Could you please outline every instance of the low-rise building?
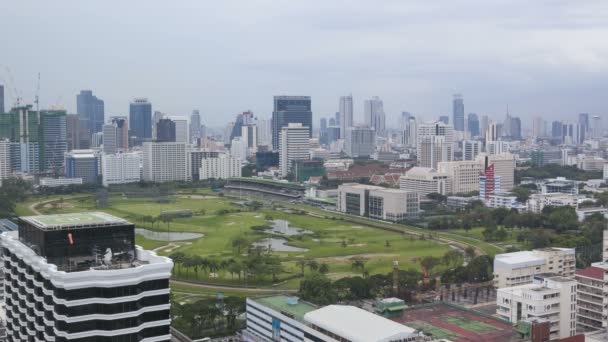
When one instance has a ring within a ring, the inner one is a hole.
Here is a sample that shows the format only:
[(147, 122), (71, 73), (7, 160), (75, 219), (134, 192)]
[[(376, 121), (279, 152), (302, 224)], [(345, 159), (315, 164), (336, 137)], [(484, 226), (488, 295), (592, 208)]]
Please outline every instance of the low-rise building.
[(577, 288), (577, 330), (580, 332), (585, 332), (601, 330), (608, 328), (608, 306), (606, 296), (608, 289), (608, 230), (604, 230), (603, 234), (602, 253), (602, 261), (594, 263), (591, 266), (576, 272)]
[(59, 178), (41, 178), (39, 182), (39, 185), (43, 187), (56, 187), (72, 185), (82, 185), (83, 183), (83, 179), (81, 178), (68, 178), (63, 177)]
[(510, 209), (525, 210), (526, 206), (518, 201), (517, 200), (517, 196), (511, 193), (500, 192), (493, 194), (489, 195), (489, 197), (486, 201), (486, 205), (491, 208), (505, 208)]
[(425, 197), (429, 194), (434, 193), (438, 193), (444, 195), (448, 194), (452, 192), (451, 182), (449, 176), (446, 174), (437, 172), (434, 168), (418, 167), (414, 167), (408, 171), (405, 175), (400, 177), (400, 190), (415, 192), (419, 193), (421, 197)]
[(532, 283), (534, 275), (545, 273), (552, 273), (567, 277), (573, 277), (575, 273), (575, 249), (571, 248), (560, 248), (552, 247), (548, 248), (537, 249), (530, 251), (523, 251), (500, 254), (496, 255), (494, 261), (494, 280), (496, 288), (501, 288), (528, 284)]
[(418, 193), (414, 192), (395, 189), (390, 189), (377, 186), (365, 185), (354, 183), (339, 185), (338, 192), (338, 197), (337, 210), (349, 214), (396, 222), (400, 221), (408, 217), (415, 216), (418, 214), (420, 206), (420, 197)]
[(578, 206), (578, 196), (570, 194), (560, 193), (551, 193), (547, 194), (541, 193), (537, 193), (535, 194), (531, 194), (526, 204), (527, 210), (531, 212), (537, 213), (541, 213), (543, 209), (547, 206), (557, 207), (564, 206), (571, 206), (575, 208)]
[(463, 209), (467, 207), (470, 203), (476, 200), (479, 200), (479, 197), (475, 196), (470, 197), (452, 196), (448, 196), (447, 199), (446, 204), (448, 208), (455, 209)]
[(608, 208), (600, 207), (590, 207), (588, 208), (577, 208), (576, 211), (577, 218), (579, 222), (582, 222), (587, 218), (596, 214), (603, 215), (603, 216), (608, 218)]
[(73, 150), (65, 154), (65, 173), (68, 178), (81, 178), (84, 183), (97, 183), (99, 178), (99, 161), (97, 152), (93, 150)]
[(578, 182), (573, 180), (568, 180), (563, 177), (558, 177), (554, 179), (549, 179), (545, 182), (541, 184), (541, 191), (543, 194), (554, 193), (563, 193), (576, 195), (579, 191), (578, 186)]
[(438, 162), (438, 172), (447, 174), (451, 182), (451, 192), (455, 194), (463, 194), (481, 190), (480, 188), (479, 176), (485, 171), (484, 164), (478, 161), (466, 160), (468, 161), (460, 161)]
[(550, 340), (570, 337), (576, 335), (576, 280), (553, 274), (541, 274), (534, 276), (533, 283), (524, 285), (497, 289), (497, 315), (513, 324), (532, 319), (548, 321), (550, 325)]

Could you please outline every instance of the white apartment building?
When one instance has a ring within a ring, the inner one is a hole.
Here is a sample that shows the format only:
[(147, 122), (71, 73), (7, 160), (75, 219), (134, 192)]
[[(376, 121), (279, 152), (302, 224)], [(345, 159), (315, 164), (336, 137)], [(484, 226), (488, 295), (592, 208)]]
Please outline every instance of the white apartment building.
[(578, 203), (578, 196), (576, 195), (561, 193), (550, 193), (546, 194), (542, 193), (531, 194), (526, 204), (527, 210), (536, 213), (541, 213), (545, 206), (550, 206), (554, 207), (567, 206), (571, 206), (577, 209)]
[(600, 157), (594, 156), (587, 156), (583, 155), (576, 158), (578, 168), (587, 171), (603, 171), (606, 164), (607, 163), (606, 159)]
[(143, 147), (143, 180), (152, 182), (185, 181), (189, 180), (191, 176), (191, 172), (185, 143), (169, 142), (144, 142)]
[(462, 142), (462, 146), (463, 160), (471, 160), (471, 161), (475, 160), (478, 154), (482, 152), (482, 148), (483, 146), (481, 141), (471, 140), (466, 140)]
[(141, 180), (142, 170), (142, 152), (123, 152), (125, 153), (103, 154), (101, 159), (102, 167), (102, 184), (106, 187), (112, 184), (124, 184), (138, 182)]
[(576, 324), (577, 308), (576, 291), (577, 287), (576, 280), (552, 274), (542, 274), (534, 276), (532, 284), (497, 289), (497, 315), (514, 324), (520, 321), (531, 319), (536, 319), (550, 322), (550, 340), (565, 338), (576, 335)]
[(0, 187), (2, 184), (2, 180), (9, 177), (11, 174), (11, 167), (10, 148), (11, 144), (9, 140), (0, 140)]
[(606, 294), (608, 291), (608, 230), (604, 230), (603, 235), (602, 261), (594, 263), (591, 266), (576, 272), (576, 278), (578, 286), (577, 291), (577, 329), (580, 333), (608, 328), (608, 301)]
[(462, 194), (474, 191), (479, 191), (480, 184), (479, 179), (480, 174), (484, 171), (484, 167), (483, 163), (476, 161), (451, 161), (449, 162), (439, 162), (437, 171), (448, 175), (451, 183), (451, 192), (455, 194)]
[(603, 178), (604, 180), (608, 180), (608, 164), (604, 164), (603, 169)]
[(308, 160), (310, 156), (309, 149), (309, 127), (304, 126), (300, 123), (289, 123), (287, 127), (282, 127), (279, 136), (279, 167), (282, 177), (286, 177), (291, 170), (292, 162), (296, 160)]
[(338, 195), (337, 210), (341, 212), (353, 215), (362, 216), (389, 221), (397, 222), (409, 217), (418, 215), (420, 206), (420, 195), (416, 192), (394, 189), (390, 189), (378, 186), (365, 185), (356, 183), (341, 184), (338, 188)]
[(494, 172), (495, 176), (499, 176), (501, 185), (501, 191), (511, 191), (515, 184), (514, 179), (515, 169), (516, 165), (516, 161), (514, 155), (510, 153), (494, 154), (486, 154), (482, 153), (477, 156), (476, 160), (484, 164), (484, 168), (494, 163)]
[(453, 127), (440, 121), (421, 124), (418, 126), (417, 139), (417, 157), (420, 167), (437, 168), (437, 163), (443, 161), (450, 161), (454, 160), (454, 150), (453, 146), (454, 142), (454, 136)]
[(511, 193), (497, 192), (498, 193), (490, 194), (488, 198), (485, 202), (486, 206), (492, 208), (502, 208), (522, 210), (526, 209), (525, 205), (517, 201), (517, 196)]
[(576, 263), (575, 258), (575, 249), (571, 248), (560, 248), (553, 247), (549, 248), (536, 249), (531, 251), (523, 251), (500, 254), (496, 255), (494, 261), (494, 279), (496, 288), (502, 288), (523, 285), (532, 283), (534, 276), (543, 273), (552, 273), (570, 278), (574, 276)]
[(247, 144), (243, 138), (244, 137), (236, 137), (232, 139), (230, 149), (230, 155), (234, 158), (240, 159), (242, 160), (246, 160), (249, 155), (249, 151), (247, 145)]
[(199, 180), (214, 179), (225, 179), (233, 177), (241, 177), (242, 173), (242, 160), (240, 159), (225, 155), (220, 155), (215, 158), (207, 158), (201, 159), (201, 166), (199, 172)]
[(427, 196), (428, 194), (437, 193), (444, 195), (448, 194), (452, 192), (451, 181), (447, 174), (437, 172), (434, 168), (416, 167), (412, 167), (405, 175), (400, 177), (400, 190), (415, 192), (419, 193), (421, 197)]

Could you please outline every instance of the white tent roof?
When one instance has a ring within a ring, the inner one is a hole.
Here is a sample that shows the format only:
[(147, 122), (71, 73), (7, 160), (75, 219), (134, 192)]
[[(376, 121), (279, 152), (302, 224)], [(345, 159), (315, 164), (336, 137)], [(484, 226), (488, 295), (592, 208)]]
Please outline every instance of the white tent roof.
[(320, 309), (309, 312), (305, 314), (304, 319), (308, 322), (353, 342), (382, 342), (396, 340), (414, 336), (416, 330), (406, 326), (353, 306), (337, 305), (330, 305)]

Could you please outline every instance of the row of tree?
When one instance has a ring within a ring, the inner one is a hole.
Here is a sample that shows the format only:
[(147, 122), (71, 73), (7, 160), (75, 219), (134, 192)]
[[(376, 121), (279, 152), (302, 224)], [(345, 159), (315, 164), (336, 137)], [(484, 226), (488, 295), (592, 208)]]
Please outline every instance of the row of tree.
[(171, 306), (172, 326), (181, 332), (194, 339), (206, 337), (223, 336), (227, 336), (235, 334), (238, 329), (243, 328), (238, 324), (237, 317), (245, 312), (245, 301), (243, 298), (231, 296), (220, 300), (213, 298), (199, 300), (193, 303), (180, 303), (173, 300)]

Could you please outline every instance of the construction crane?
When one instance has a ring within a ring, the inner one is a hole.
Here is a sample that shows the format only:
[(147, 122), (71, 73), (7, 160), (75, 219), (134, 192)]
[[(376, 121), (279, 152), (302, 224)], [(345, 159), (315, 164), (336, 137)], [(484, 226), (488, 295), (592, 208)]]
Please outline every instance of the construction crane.
[(14, 102), (14, 107), (19, 107), (21, 104), (21, 95), (17, 88), (16, 87), (12, 73), (9, 67), (5, 65), (5, 72), (8, 78), (8, 83), (5, 79), (4, 82), (7, 87), (12, 93), (12, 98)]
[(40, 71), (37, 75), (37, 85), (35, 93), (34, 102), (36, 106), (36, 110), (39, 116), (40, 112), (39, 98), (40, 86)]

